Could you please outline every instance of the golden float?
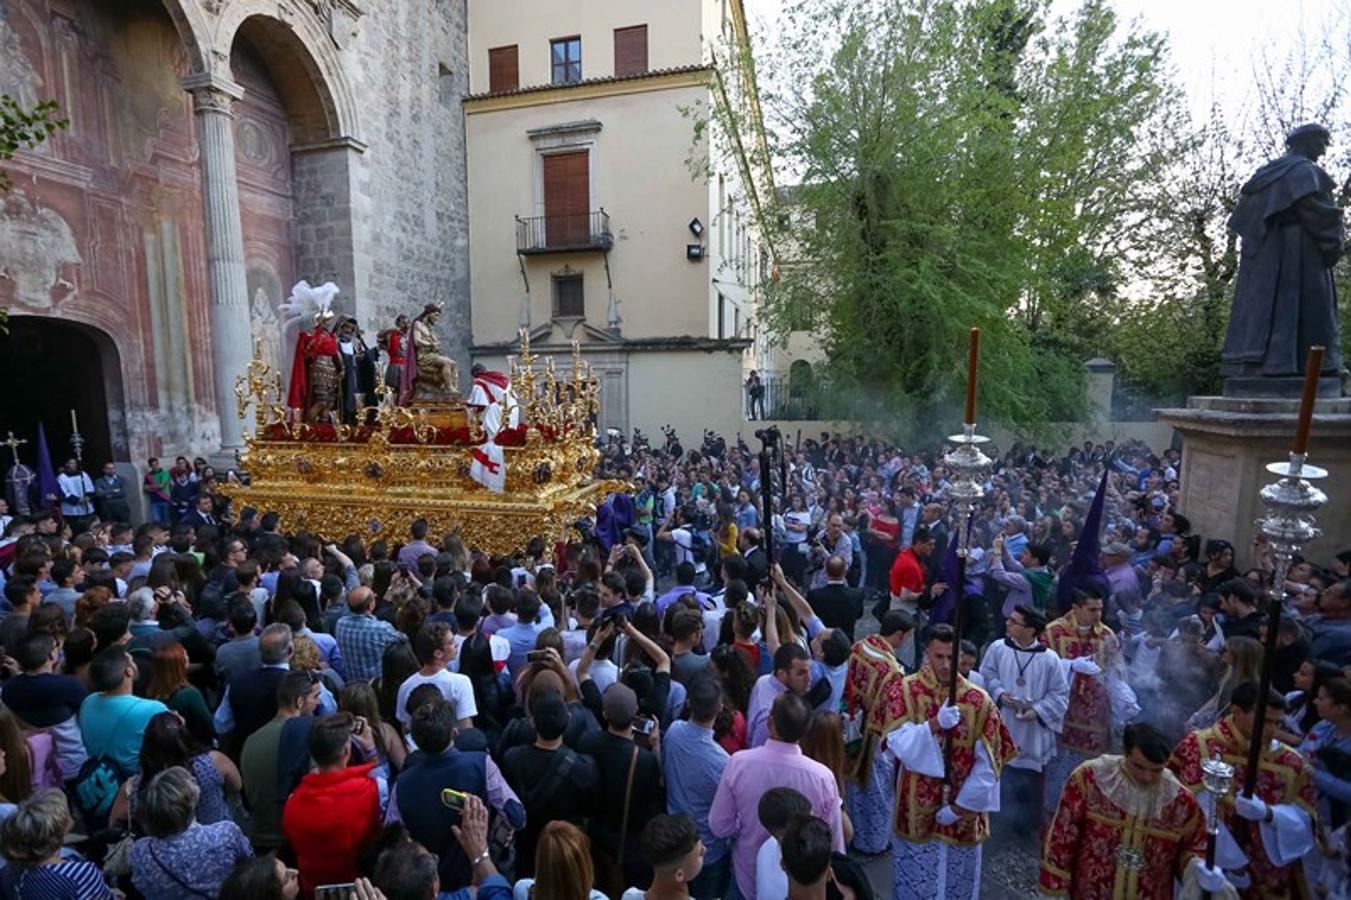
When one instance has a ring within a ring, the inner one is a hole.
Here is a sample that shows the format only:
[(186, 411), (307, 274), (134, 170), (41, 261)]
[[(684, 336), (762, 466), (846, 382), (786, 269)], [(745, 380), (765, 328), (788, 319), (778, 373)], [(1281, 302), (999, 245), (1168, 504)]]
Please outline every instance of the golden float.
[[(262, 359), (261, 344), (255, 344), (254, 358), (235, 386), (238, 416), (245, 422), (245, 449), (238, 458), (244, 478), (223, 488), (236, 505), (279, 513), (283, 531), (305, 530), (335, 542), (355, 533), (366, 541), (407, 539), (412, 521), (426, 519), (432, 541), (457, 530), (467, 546), (498, 555), (520, 551), (533, 536), (562, 541), (577, 518), (595, 515), (596, 505), (620, 484), (597, 479), (596, 418), (599, 407), (598, 384), (574, 343), (570, 371), (556, 372), (552, 357), (540, 364), (522, 333), (519, 359), (510, 362), (510, 379), (519, 425), (501, 429), (493, 440), (502, 450), (506, 475), (503, 492), (493, 492), (470, 476), (476, 453), (489, 439), (482, 423), (482, 410), (463, 404), (394, 406), (391, 387), (379, 383), (375, 404), (360, 411), (357, 425), (298, 422), (284, 404), (281, 375)], [(502, 421), (509, 421), (512, 410), (504, 410)]]

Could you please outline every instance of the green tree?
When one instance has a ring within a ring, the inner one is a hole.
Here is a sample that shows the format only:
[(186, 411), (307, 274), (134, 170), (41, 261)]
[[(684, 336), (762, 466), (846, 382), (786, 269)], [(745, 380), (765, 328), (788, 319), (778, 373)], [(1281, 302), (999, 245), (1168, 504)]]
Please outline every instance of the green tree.
[[(59, 116), (59, 107), (55, 100), (40, 101), (31, 108), (26, 108), (16, 99), (6, 94), (0, 94), (0, 161), (9, 161), (19, 150), (37, 146), (56, 132), (68, 127), (68, 121)], [(0, 193), (7, 192), (11, 186), (10, 176), (0, 168)]]
[(787, 268), (766, 299), (765, 324), (780, 334), (806, 318), (825, 342), (836, 413), (921, 423), (930, 436), (936, 420), (954, 420), (964, 372), (964, 333), (973, 325), (983, 328), (981, 416), (1024, 427), (1074, 417), (1083, 407), (1083, 360), (1100, 352), (1106, 306), (1119, 292), (1121, 259), (1146, 250), (1133, 236), (1150, 188), (1172, 157), (1178, 96), (1168, 79), (1163, 39), (1135, 26), (1122, 26), (1104, 0), (1087, 0), (1069, 20), (1049, 20), (1046, 3), (1026, 0), (900, 0), (871, 2), (800, 0), (788, 11), (782, 47), (761, 63), (772, 88), (762, 100), (782, 157), (803, 176), (786, 236), (805, 263)]

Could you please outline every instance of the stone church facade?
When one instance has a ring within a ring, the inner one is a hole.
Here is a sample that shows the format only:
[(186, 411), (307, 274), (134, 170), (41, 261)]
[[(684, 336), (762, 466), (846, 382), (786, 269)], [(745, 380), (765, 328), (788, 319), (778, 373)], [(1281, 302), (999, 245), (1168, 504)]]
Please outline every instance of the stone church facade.
[(233, 387), (259, 338), (275, 362), (289, 361), (290, 348), (283, 345), (277, 308), (298, 278), (340, 285), (336, 309), (354, 314), (368, 337), (432, 298), (446, 301), (443, 341), (468, 371), (469, 292), (463, 97), (467, 92), (465, 0), (0, 0), (0, 91), (28, 102), (57, 99), (70, 128), (6, 165), (15, 186), (0, 198), (0, 304), (11, 312), (0, 374), (9, 396), (0, 400), (0, 427), (30, 440), (40, 419), (56, 456), (61, 456), (76, 411), (89, 467), (108, 460), (140, 466), (148, 455), (207, 454), (240, 446)]

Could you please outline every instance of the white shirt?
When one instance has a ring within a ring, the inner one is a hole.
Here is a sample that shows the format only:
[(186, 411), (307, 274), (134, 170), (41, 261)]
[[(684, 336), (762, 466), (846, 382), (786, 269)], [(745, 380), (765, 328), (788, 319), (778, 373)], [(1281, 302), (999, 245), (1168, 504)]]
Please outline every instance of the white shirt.
[(695, 559), (692, 548), (693, 544), (692, 532), (688, 528), (682, 527), (669, 531), (676, 546), (677, 563), (689, 562), (694, 565), (696, 574), (707, 572), (705, 563)]
[(1015, 649), (1005, 640), (990, 645), (980, 666), (990, 698), (997, 703), (1004, 695), (1031, 702), (1034, 716), (1021, 716), (1010, 707), (1005, 707), (1000, 714), (1018, 749), (1018, 756), (1009, 763), (1014, 768), (1041, 771), (1056, 754), (1056, 735), (1061, 731), (1069, 699), (1069, 684), (1058, 656), (1049, 649)]
[(756, 896), (760, 898), (775, 898), (788, 897), (788, 879), (781, 863), (782, 857), (780, 843), (771, 835), (761, 846), (756, 857)]
[[(94, 486), (89, 476), (82, 472), (75, 475), (70, 475), (62, 472), (57, 478), (62, 497), (69, 496), (86, 496), (94, 493)], [(62, 499), (60, 506), (63, 515), (74, 516), (84, 516), (91, 515), (94, 510), (92, 501), (70, 503)]]
[[(618, 680), (619, 672), (618, 666), (610, 660), (595, 659), (592, 663), (589, 673), (598, 690), (603, 694), (607, 688)], [(579, 659), (568, 664), (568, 669), (574, 682), (580, 686), (577, 674)]]
[(396, 718), (406, 729), (411, 721), (411, 717), (405, 709), (409, 695), (420, 685), (430, 683), (436, 684), (444, 698), (453, 703), (457, 720), (471, 718), (477, 715), (477, 711), (472, 684), (469, 677), (443, 669), (430, 676), (424, 676), (419, 672), (412, 675), (401, 684), (397, 694), (396, 705)]
[(801, 511), (787, 511), (784, 515), (785, 522), (791, 522), (800, 527), (800, 532), (785, 527), (789, 542), (794, 543), (800, 550), (804, 549), (806, 542), (806, 535), (811, 523), (811, 511), (805, 510)]
[[(488, 637), (490, 652), (495, 671), (499, 673), (505, 668), (510, 655), (510, 643), (505, 639), (495, 634)], [(453, 637), (457, 651), (456, 655), (447, 665), (446, 670), (455, 673), (459, 672), (460, 655), (467, 636), (456, 633)]]

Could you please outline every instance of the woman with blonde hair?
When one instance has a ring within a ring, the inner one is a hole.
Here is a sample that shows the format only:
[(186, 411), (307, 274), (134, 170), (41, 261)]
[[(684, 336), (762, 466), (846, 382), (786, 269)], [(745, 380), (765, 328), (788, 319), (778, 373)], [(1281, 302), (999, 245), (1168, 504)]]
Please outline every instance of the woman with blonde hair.
[(304, 635), (295, 635), (293, 639), (293, 650), (290, 666), (293, 671), (303, 671), (311, 673), (317, 678), (320, 689), (318, 715), (332, 715), (338, 711), (338, 705), (333, 692), (326, 681), (327, 673), (318, 645), (309, 637)]
[(513, 890), (513, 900), (607, 900), (605, 894), (593, 888), (594, 870), (591, 855), (591, 843), (585, 832), (572, 823), (555, 819), (545, 826), (539, 836), (535, 860), (535, 878), (518, 880)]
[(1235, 687), (1246, 682), (1259, 682), (1263, 655), (1262, 645), (1255, 639), (1245, 636), (1234, 636), (1226, 639), (1221, 655), (1225, 668), (1217, 691), (1203, 706), (1192, 715), (1187, 724), (1188, 731), (1208, 727), (1227, 714), (1230, 704), (1230, 698)]
[(21, 803), (16, 811), (0, 825), (0, 850), (8, 864), (3, 881), (12, 887), (6, 891), (16, 897), (60, 897), (75, 900), (110, 900), (115, 896), (105, 884), (102, 871), (91, 861), (66, 861), (61, 855), (64, 841), (73, 824), (66, 796), (59, 788), (42, 790)]
[(186, 897), (216, 897), (234, 865), (253, 857), (252, 848), (239, 827), (227, 818), (208, 824), (196, 820), (200, 804), (200, 787), (193, 773), (182, 767), (174, 766), (161, 771), (151, 778), (142, 793), (141, 823), (145, 835), (135, 840), (130, 856), (132, 883), (146, 900), (179, 900)]

